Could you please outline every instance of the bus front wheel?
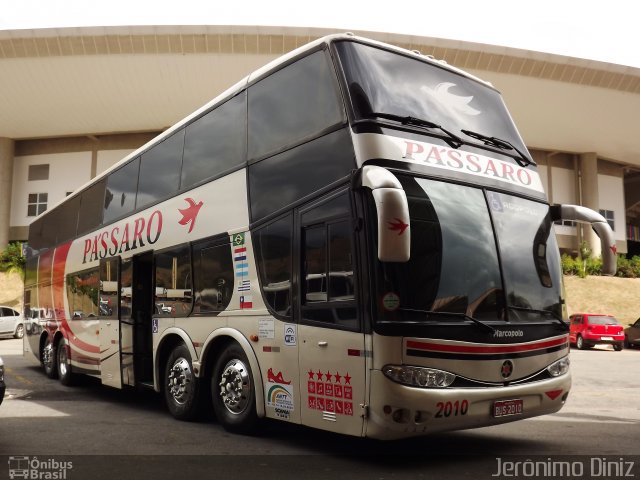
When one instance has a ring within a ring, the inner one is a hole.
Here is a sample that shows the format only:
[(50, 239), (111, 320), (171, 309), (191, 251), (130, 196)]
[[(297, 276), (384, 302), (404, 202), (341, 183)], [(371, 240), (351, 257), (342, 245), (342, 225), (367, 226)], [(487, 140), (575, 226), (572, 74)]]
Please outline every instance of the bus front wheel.
[(232, 343), (225, 348), (215, 363), (211, 384), (213, 407), (218, 420), (226, 430), (236, 433), (249, 434), (255, 429), (258, 420), (255, 402), (255, 388), (251, 371), (247, 357), (241, 347), (236, 343)]
[(199, 385), (193, 370), (191, 355), (188, 349), (183, 343), (174, 348), (169, 357), (165, 366), (164, 383), (164, 392), (165, 402), (171, 414), (176, 418), (180, 420), (192, 420), (198, 414)]

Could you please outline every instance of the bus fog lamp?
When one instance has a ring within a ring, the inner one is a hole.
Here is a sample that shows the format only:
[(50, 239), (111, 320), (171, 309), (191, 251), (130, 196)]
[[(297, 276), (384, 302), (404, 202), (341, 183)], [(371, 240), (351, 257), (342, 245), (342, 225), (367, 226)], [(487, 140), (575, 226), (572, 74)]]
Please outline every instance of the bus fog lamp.
[(565, 374), (569, 371), (570, 361), (568, 355), (550, 365), (547, 369), (549, 373), (552, 377), (556, 377)]
[(414, 387), (429, 388), (445, 388), (450, 386), (457, 377), (453, 374), (445, 371), (434, 369), (419, 367), (391, 365), (387, 365), (382, 370), (385, 376), (395, 382)]

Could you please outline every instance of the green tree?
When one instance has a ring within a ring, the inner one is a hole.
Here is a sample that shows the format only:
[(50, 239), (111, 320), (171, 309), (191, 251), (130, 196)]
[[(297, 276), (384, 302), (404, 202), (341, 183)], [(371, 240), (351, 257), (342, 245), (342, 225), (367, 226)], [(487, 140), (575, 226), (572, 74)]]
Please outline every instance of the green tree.
[(0, 252), (0, 272), (4, 272), (9, 273), (14, 272), (19, 273), (23, 273), (25, 268), (25, 258), (22, 253), (22, 244), (19, 242), (15, 242), (9, 244), (4, 251)]

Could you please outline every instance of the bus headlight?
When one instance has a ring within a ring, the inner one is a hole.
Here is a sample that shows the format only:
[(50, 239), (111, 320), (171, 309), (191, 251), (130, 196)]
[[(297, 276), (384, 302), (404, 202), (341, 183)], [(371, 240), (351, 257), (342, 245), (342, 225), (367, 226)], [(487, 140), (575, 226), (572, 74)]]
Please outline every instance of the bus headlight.
[(556, 377), (564, 374), (568, 372), (570, 364), (569, 356), (566, 356), (550, 365), (547, 369), (552, 377)]
[(429, 388), (443, 388), (448, 387), (452, 384), (456, 377), (454, 374), (444, 371), (436, 369), (409, 366), (387, 365), (382, 370), (385, 376), (398, 383), (414, 387)]

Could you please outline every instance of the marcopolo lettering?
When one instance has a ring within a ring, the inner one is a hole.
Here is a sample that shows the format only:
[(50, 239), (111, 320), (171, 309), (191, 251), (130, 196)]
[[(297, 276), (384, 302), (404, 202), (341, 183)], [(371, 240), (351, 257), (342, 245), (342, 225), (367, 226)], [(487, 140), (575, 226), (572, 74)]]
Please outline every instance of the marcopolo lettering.
[(109, 230), (100, 231), (91, 237), (86, 239), (84, 245), (83, 263), (89, 261), (93, 261), (120, 254), (132, 250), (156, 243), (160, 237), (162, 229), (163, 220), (161, 211), (155, 210), (146, 218), (142, 216), (133, 219), (122, 225), (115, 226)]
[(525, 333), (521, 330), (495, 330), (493, 336), (496, 337), (523, 337)]

